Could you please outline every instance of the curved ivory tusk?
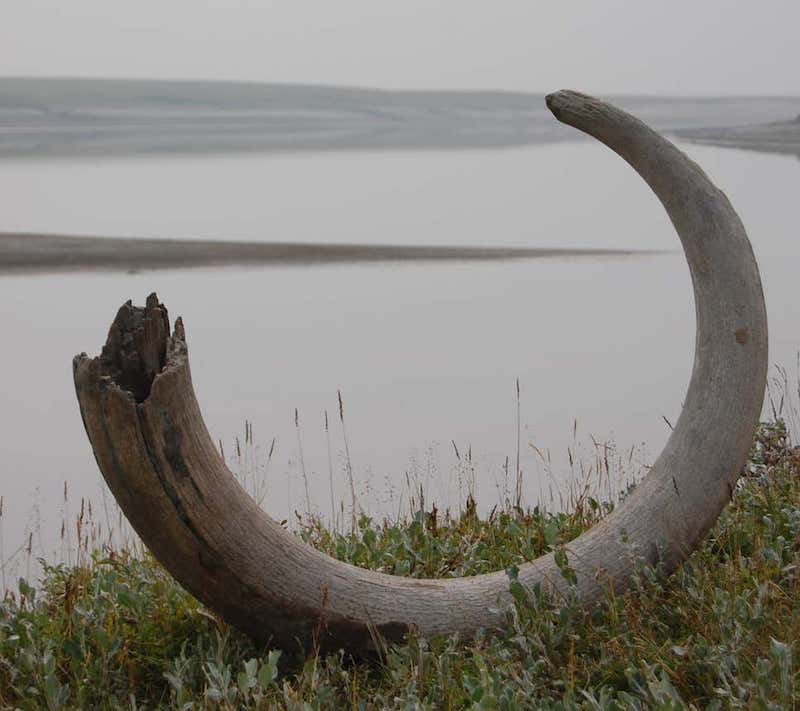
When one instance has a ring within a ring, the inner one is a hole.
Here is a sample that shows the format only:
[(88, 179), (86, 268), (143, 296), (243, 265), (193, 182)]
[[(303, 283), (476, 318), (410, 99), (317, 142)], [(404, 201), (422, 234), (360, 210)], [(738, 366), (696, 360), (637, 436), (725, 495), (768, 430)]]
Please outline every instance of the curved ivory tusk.
[[(508, 595), (508, 578), (501, 572), (460, 579), (423, 580), (389, 576), (340, 563), (305, 544), (268, 517), (234, 480), (209, 437), (194, 395), (182, 322), (178, 319), (171, 337), (166, 310), (152, 294), (144, 309), (125, 304), (118, 312), (101, 357), (90, 359), (84, 354), (74, 360), (75, 385), (84, 423), (100, 469), (128, 519), (148, 547), (178, 581), (224, 619), (258, 639), (292, 645), (297, 638), (307, 645), (314, 638), (354, 650), (372, 648), (375, 633), (397, 640), (411, 627), (426, 636), (459, 633), (465, 637), (502, 621), (497, 604)], [(743, 226), (724, 194), (678, 149), (634, 117), (595, 99), (571, 91), (548, 95), (546, 103), (558, 119), (598, 138), (632, 165), (662, 201), (682, 241), (694, 285), (697, 322), (695, 362), (684, 409), (665, 448), (646, 478), (614, 513), (569, 545), (568, 554), (584, 601), (597, 601), (610, 586), (619, 591), (629, 586), (633, 552), (652, 563), (659, 559), (671, 571), (694, 549), (729, 500), (737, 476), (746, 461), (765, 392), (767, 361), (767, 325), (759, 272)], [(539, 583), (556, 592), (565, 585), (551, 553), (520, 567), (519, 580), (528, 585)]]

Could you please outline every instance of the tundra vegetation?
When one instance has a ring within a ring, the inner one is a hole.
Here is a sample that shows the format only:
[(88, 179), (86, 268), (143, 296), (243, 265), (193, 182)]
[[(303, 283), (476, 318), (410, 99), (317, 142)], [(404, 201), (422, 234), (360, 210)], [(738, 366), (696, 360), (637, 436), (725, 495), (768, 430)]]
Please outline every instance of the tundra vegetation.
[[(467, 640), (452, 636), (425, 640), (412, 635), (405, 644), (376, 639), (378, 651), (369, 657), (255, 643), (197, 602), (152, 557), (136, 546), (87, 552), (77, 565), (46, 566), (42, 583), (35, 588), (22, 579), (0, 606), (0, 707), (27, 709), (253, 709), (426, 708), (664, 709), (705, 708), (792, 709), (800, 703), (800, 674), (795, 663), (800, 635), (800, 448), (792, 447), (782, 421), (760, 425), (748, 464), (737, 483), (732, 501), (706, 539), (678, 571), (670, 575), (632, 554), (635, 585), (624, 595), (609, 594), (589, 609), (579, 601), (565, 544), (607, 516), (618, 503), (577, 494), (566, 513), (509, 506), (480, 518), (471, 502), (456, 516), (422, 506), (403, 520), (378, 522), (362, 516), (356, 532), (332, 532), (317, 517), (304, 517), (297, 534), (324, 553), (359, 566), (403, 576), (445, 578), (505, 569), (513, 603), (496, 635)], [(557, 551), (564, 580), (574, 593), (558, 599), (521, 584), (516, 575), (517, 567), (547, 551)]]

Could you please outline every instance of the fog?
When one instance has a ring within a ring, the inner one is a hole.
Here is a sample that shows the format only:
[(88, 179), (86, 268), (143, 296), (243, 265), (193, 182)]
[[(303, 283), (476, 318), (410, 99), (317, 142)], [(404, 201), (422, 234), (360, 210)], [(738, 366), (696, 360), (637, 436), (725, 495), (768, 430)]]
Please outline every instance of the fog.
[(106, 0), (3, 0), (0, 10), (0, 76), (91, 76), (165, 78), (205, 78), (357, 85), (393, 88), (489, 88), (540, 92), (569, 86), (599, 93), (718, 94), (800, 94), (799, 2), (767, 0), (757, 3), (704, 2), (636, 3), (613, 0), (604, 2), (542, 3), (516, 0), (499, 4), (462, 0), (434, 4), (417, 0), (394, 3), (354, 0), (342, 3), (210, 0), (201, 3), (184, 0), (169, 2), (110, 3)]

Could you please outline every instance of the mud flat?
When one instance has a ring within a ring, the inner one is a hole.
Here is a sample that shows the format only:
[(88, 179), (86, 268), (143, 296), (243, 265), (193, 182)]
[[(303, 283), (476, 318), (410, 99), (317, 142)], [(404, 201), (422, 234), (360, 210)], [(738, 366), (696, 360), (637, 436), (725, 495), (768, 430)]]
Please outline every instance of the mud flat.
[(53, 272), (98, 270), (109, 271), (129, 271), (217, 266), (292, 265), (397, 261), (494, 260), (581, 256), (621, 256), (644, 253), (633, 250), (592, 249), (504, 248), (335, 244), (279, 243), (92, 237), (0, 232), (0, 273)]

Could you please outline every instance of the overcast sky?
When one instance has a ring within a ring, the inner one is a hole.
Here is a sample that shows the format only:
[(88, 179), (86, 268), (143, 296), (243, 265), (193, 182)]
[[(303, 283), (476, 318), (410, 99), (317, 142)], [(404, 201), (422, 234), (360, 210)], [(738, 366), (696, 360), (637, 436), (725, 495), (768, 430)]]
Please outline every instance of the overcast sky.
[(800, 94), (800, 0), (671, 0), (667, 1), (605, 0), (583, 2), (520, 0), (282, 0), (0, 0), (0, 71), (1, 75), (207, 78), (359, 85), (392, 88), (453, 88), (545, 91), (568, 86), (601, 93), (731, 94)]

